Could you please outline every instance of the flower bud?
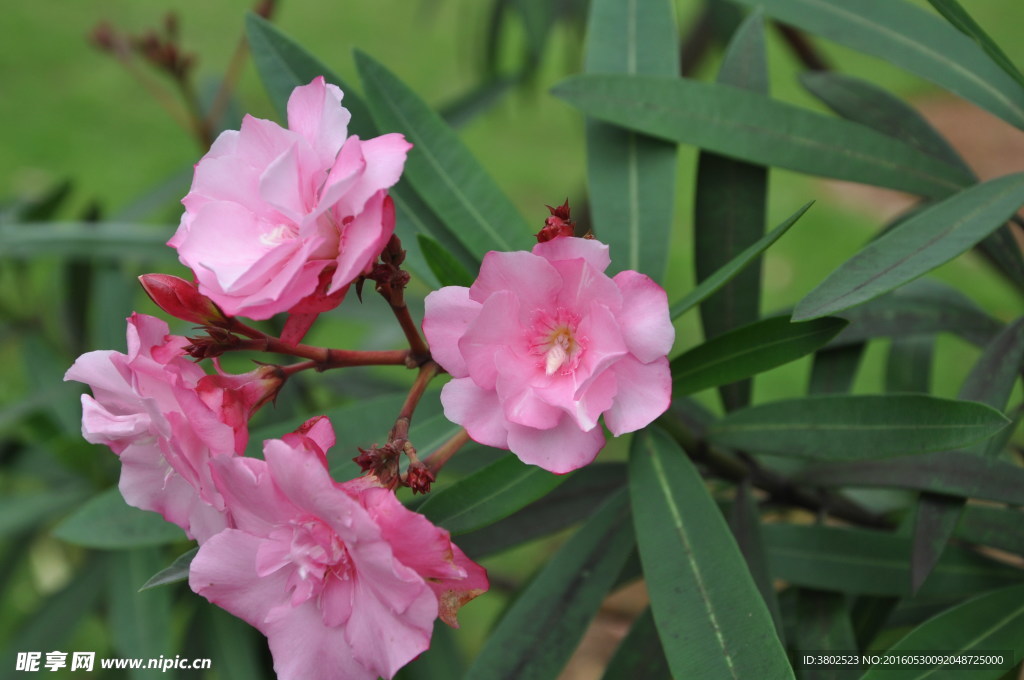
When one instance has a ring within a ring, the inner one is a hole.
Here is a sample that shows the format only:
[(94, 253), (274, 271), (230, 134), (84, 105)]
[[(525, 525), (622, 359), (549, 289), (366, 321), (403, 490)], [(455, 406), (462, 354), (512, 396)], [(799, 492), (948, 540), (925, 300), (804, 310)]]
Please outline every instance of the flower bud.
[(165, 312), (170, 315), (183, 320), (207, 326), (221, 326), (229, 320), (214, 302), (200, 293), (194, 284), (178, 277), (162, 274), (147, 274), (139, 277), (142, 286), (153, 302)]

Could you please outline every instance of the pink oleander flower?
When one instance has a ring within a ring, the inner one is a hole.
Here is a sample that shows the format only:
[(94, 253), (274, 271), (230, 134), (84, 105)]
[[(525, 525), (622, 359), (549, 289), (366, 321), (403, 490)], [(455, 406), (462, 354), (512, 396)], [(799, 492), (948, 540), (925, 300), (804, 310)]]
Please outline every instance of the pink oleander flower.
[(309, 317), (338, 305), (349, 283), (370, 268), (394, 231), (394, 213), (385, 191), (399, 180), (410, 144), (399, 134), (388, 134), (367, 140), (346, 136), (350, 113), (341, 106), (342, 91), (319, 77), (293, 91), (288, 103), (288, 128), (246, 115), (239, 131), (224, 131), (197, 165), (190, 192), (182, 201), (186, 209), (170, 245), (178, 250), (179, 260), (194, 271), (201, 293), (213, 300), (226, 314), (265, 319), (288, 310)]
[(159, 513), (201, 542), (230, 524), (221, 496), (214, 486), (208, 461), (218, 457), (232, 457), (244, 450), (248, 439), (247, 425), (248, 417), (278, 390), (281, 380), (272, 367), (262, 367), (244, 375), (208, 375), (181, 353), (188, 341), (185, 337), (170, 335), (166, 322), (148, 315), (134, 314), (128, 320), (127, 334), (128, 352), (94, 351), (80, 356), (65, 375), (65, 379), (89, 384), (93, 394), (82, 396), (83, 414), (82, 429), (85, 440), (110, 447), (123, 463), (118, 487), (128, 504)]
[(434, 359), (453, 376), (441, 394), (446, 418), (464, 427), (477, 442), (513, 451), (522, 461), (561, 474), (591, 463), (606, 440), (597, 419), (603, 414), (605, 424), (615, 436), (644, 427), (668, 408), (671, 396), (671, 381), (667, 354), (675, 340), (665, 291), (648, 277), (633, 271), (624, 271), (611, 278), (603, 273), (610, 263), (607, 246), (596, 240), (562, 236), (536, 245), (531, 252), (490, 252), (484, 257), (479, 276), (470, 288), (449, 286), (427, 295), (423, 327)]
[(203, 542), (189, 569), (192, 590), (259, 629), (268, 639), (280, 680), (322, 680), (390, 678), (403, 666), (428, 648), (434, 621), (438, 616), (454, 626), (456, 609), (488, 588), (486, 573), (451, 543), (448, 533), (403, 506), (393, 494), (366, 477), (338, 484), (328, 474), (325, 450), (334, 444), (334, 431), (326, 417), (318, 417), (283, 439), (265, 441), (264, 460), (239, 457), (214, 460), (214, 479), (236, 524)]

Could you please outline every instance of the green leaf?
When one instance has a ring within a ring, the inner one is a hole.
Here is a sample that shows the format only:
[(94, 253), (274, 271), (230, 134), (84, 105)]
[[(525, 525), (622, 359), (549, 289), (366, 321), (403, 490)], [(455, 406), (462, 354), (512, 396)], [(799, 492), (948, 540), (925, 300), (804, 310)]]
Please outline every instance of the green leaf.
[[(588, 119), (586, 128), (588, 194), (595, 235), (610, 246), (614, 258), (609, 272), (635, 269), (661, 282), (666, 267), (673, 216), (677, 145)], [(656, 0), (645, 2), (623, 2), (619, 0), (595, 0), (590, 5), (584, 62), (584, 72), (678, 76), (678, 37), (673, 5), (669, 0)]]
[[(843, 592), (887, 596), (906, 597), (910, 595), (909, 561), (910, 539), (906, 536), (860, 529), (805, 525), (769, 524), (764, 526), (763, 533), (774, 576), (793, 585)], [(931, 578), (920, 593), (922, 597), (953, 597), (970, 595), (981, 590), (1019, 583), (1022, 577), (1022, 570), (985, 558), (970, 550), (951, 547), (939, 562)]]
[(929, 0), (930, 4), (945, 17), (947, 21), (967, 36), (975, 40), (996, 64), (1024, 87), (1024, 75), (1016, 67), (1003, 51), (975, 20), (970, 16), (956, 0)]
[(474, 281), (474, 277), (453, 255), (436, 240), (424, 233), (418, 233), (417, 238), (423, 257), (441, 286), (459, 286), (470, 287)]
[[(987, 346), (968, 376), (958, 395), (960, 399), (980, 402), (1000, 410), (1004, 409), (1024, 363), (1024, 318), (1010, 325)], [(924, 582), (956, 528), (965, 503), (963, 499), (924, 492), (919, 498), (916, 509), (912, 558), (912, 578), (914, 591)], [(976, 455), (997, 454), (1001, 446), (990, 452), (991, 441), (973, 446), (970, 451)]]
[(518, 680), (524, 678), (556, 678), (569, 658), (633, 550), (634, 540), (625, 493), (621, 490), (596, 509), (591, 519), (565, 543), (522, 592), (495, 628), (466, 675), (466, 680)]
[(640, 555), (655, 621), (673, 677), (730, 678), (785, 678), (793, 675), (769, 613), (716, 504), (690, 460), (674, 441), (657, 429), (645, 429), (635, 436), (630, 455), (630, 489)]
[(972, 181), (960, 170), (938, 161), (910, 145), (854, 123), (837, 119), (725, 85), (652, 76), (578, 75), (564, 80), (553, 88), (553, 93), (593, 117), (660, 138), (693, 145), (741, 160), (834, 178), (899, 189), (924, 196), (942, 197)]
[(976, 185), (924, 210), (870, 243), (830, 275), (798, 304), (793, 314), (794, 320), (804, 320), (834, 313), (874, 298), (914, 279), (965, 252), (1000, 226), (1024, 203), (1024, 172)]
[(785, 636), (781, 611), (771, 573), (768, 565), (761, 533), (761, 520), (756, 499), (753, 494), (752, 485), (748, 477), (736, 485), (736, 497), (728, 517), (729, 526), (745, 560), (751, 575), (770, 613), (780, 640), (785, 645)]
[(912, 72), (974, 103), (1018, 127), (1024, 127), (1024, 89), (989, 58), (976, 43), (936, 16), (907, 2), (888, 0), (859, 0), (855, 8), (844, 0), (740, 0), (743, 4), (760, 6), (768, 14), (783, 22), (871, 55)]
[(688, 294), (671, 306), (670, 313), (672, 319), (676, 319), (712, 295), (752, 263), (758, 260), (759, 256), (785, 233), (812, 205), (813, 201), (804, 205), (795, 213), (710, 275), (705, 278)]
[(380, 129), (403, 133), (414, 146), (407, 159), (404, 174), (414, 189), (458, 239), (474, 256), (481, 258), (489, 250), (514, 250), (527, 245), (529, 229), (510, 201), (500, 190), (452, 129), (409, 88), (382, 65), (364, 53), (356, 51), (356, 61), (374, 121)]
[(1024, 505), (1024, 468), (995, 459), (954, 451), (940, 452), (898, 457), (879, 461), (862, 461), (817, 465), (803, 470), (796, 476), (795, 481), (817, 486), (887, 487), (913, 489), (969, 498), (975, 498)]
[(915, 281), (876, 299), (844, 311), (838, 315), (851, 321), (850, 325), (831, 342), (829, 348), (859, 343), (878, 337), (902, 337), (946, 331), (954, 333), (975, 345), (984, 346), (1002, 330), (1002, 324), (987, 314), (962, 293), (947, 285), (924, 279)]
[(178, 557), (168, 566), (153, 574), (138, 590), (142, 591), (159, 586), (175, 583), (187, 580), (189, 576), (190, 564), (200, 549), (196, 547), (184, 553)]
[[(170, 653), (171, 604), (170, 593), (167, 589), (150, 590), (141, 593), (137, 590), (144, 581), (161, 563), (161, 552), (154, 547), (113, 553), (107, 577), (109, 592), (109, 622), (114, 647), (120, 656), (133, 656), (155, 658)], [(151, 678), (150, 670), (142, 670), (132, 673), (132, 677)]]
[(934, 335), (894, 337), (887, 356), (885, 382), (885, 390), (890, 393), (907, 392), (930, 393), (931, 373), (935, 342)]
[(240, 619), (228, 614), (225, 610), (211, 605), (203, 609), (197, 619), (210, 646), (211, 665), (224, 680), (260, 680), (268, 675), (266, 669), (260, 665), (265, 641), (257, 631)]
[(476, 473), (429, 497), (418, 510), (432, 522), (448, 530), (454, 535), (480, 529), (506, 517), (544, 496), (567, 479), (565, 475), (555, 475), (541, 468), (520, 462), (516, 456), (509, 454)]
[(1024, 525), (1024, 512), (1017, 509), (975, 505), (967, 505), (962, 513), (956, 532), (957, 537), (969, 542), (976, 543), (1024, 555), (1024, 533), (1019, 528)]
[[(708, 152), (701, 152), (698, 157), (697, 183), (694, 211), (694, 265), (698, 281), (703, 281), (764, 235), (768, 173), (767, 168), (738, 161)], [(757, 259), (701, 304), (700, 313), (705, 338), (710, 340), (731, 330), (754, 322), (760, 317), (761, 260)], [(738, 29), (731, 39), (718, 74), (718, 82), (751, 90), (764, 95), (768, 95), (768, 78), (765, 55), (763, 16), (755, 10)], [(750, 379), (731, 385), (722, 385), (718, 391), (728, 411), (749, 404), (752, 385)]]
[[(800, 587), (797, 604), (797, 649), (820, 654), (848, 654), (858, 649), (850, 617), (850, 608), (845, 594)], [(801, 680), (842, 680), (860, 677), (859, 666), (833, 665), (827, 668), (806, 666), (801, 670)]]
[(851, 390), (865, 347), (865, 343), (853, 343), (837, 347), (827, 347), (815, 353), (808, 385), (807, 394), (820, 394), (845, 393)]
[(168, 260), (173, 259), (174, 251), (166, 246), (167, 236), (173, 232), (173, 227), (113, 222), (47, 222), (49, 223), (23, 224), (17, 223), (0, 225), (0, 257), (14, 259), (29, 259), (46, 256), (61, 257), (81, 257), (98, 256), (121, 259)]
[(80, 502), (89, 493), (85, 488), (73, 484), (62, 488), (45, 490), (32, 493), (7, 493), (0, 500), (0, 537), (7, 537), (35, 527)]
[(853, 460), (885, 457), (953, 448), (985, 439), (1002, 429), (1009, 421), (999, 412), (982, 404), (944, 399), (922, 395), (902, 394), (898, 395), (825, 395), (772, 402), (751, 407), (727, 415), (709, 428), (709, 437), (717, 444), (756, 452), (816, 460)]
[(641, 678), (648, 680), (671, 679), (671, 674), (650, 608), (648, 607), (634, 622), (625, 638), (621, 641), (602, 675), (602, 680), (634, 680)]
[(698, 346), (671, 360), (674, 395), (686, 395), (709, 387), (727, 384), (793, 361), (823, 346), (844, 328), (848, 322), (836, 318), (820, 319), (810, 323), (791, 323), (787, 317), (771, 317), (731, 331)]
[(162, 545), (187, 540), (179, 527), (163, 519), (159, 514), (138, 509), (127, 505), (116, 487), (94, 496), (58, 525), (53, 532), (54, 536), (72, 544), (101, 549), (123, 549)]
[(594, 508), (625, 485), (626, 479), (625, 465), (621, 463), (592, 464), (573, 473), (569, 479), (542, 498), (508, 517), (480, 530), (460, 535), (457, 543), (470, 557), (477, 559), (565, 529), (591, 516)]
[[(995, 680), (1002, 677), (1016, 665), (1021, 643), (1024, 638), (1024, 585), (1016, 585), (980, 595), (941, 613), (915, 628), (885, 651), (886, 655), (914, 654), (926, 650), (941, 650), (941, 655), (964, 655), (1009, 652), (1002, 665), (972, 666), (969, 675), (972, 680), (989, 678)], [(875, 666), (862, 676), (862, 680), (921, 680), (939, 675), (952, 675), (948, 665), (915, 665), (900, 666)]]

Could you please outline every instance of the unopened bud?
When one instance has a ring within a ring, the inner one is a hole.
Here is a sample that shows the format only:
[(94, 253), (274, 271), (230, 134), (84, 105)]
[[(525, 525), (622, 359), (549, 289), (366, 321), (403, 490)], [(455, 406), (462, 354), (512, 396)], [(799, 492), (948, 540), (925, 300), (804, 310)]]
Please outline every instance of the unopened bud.
[(556, 238), (573, 236), (575, 224), (570, 218), (570, 210), (568, 199), (559, 207), (546, 206), (552, 215), (545, 220), (544, 226), (536, 236), (538, 242), (546, 242)]
[(219, 326), (227, 323), (228, 319), (214, 302), (200, 293), (194, 284), (178, 277), (162, 274), (147, 274), (139, 277), (142, 286), (153, 302), (165, 312), (176, 318), (206, 326)]

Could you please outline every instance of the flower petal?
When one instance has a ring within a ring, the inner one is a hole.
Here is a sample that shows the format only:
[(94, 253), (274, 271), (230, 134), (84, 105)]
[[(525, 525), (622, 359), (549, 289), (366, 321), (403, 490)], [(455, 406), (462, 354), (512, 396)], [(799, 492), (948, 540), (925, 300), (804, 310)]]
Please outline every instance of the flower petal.
[(526, 463), (538, 466), (558, 474), (566, 473), (591, 463), (605, 443), (604, 432), (599, 426), (585, 432), (579, 428), (573, 418), (565, 415), (556, 427), (545, 431), (514, 424), (509, 424), (508, 441), (508, 448)]
[(551, 262), (582, 258), (600, 272), (604, 272), (610, 264), (609, 246), (598, 240), (573, 237), (562, 237), (539, 243), (533, 247), (532, 252), (537, 255)]
[(434, 360), (455, 378), (468, 376), (468, 370), (459, 347), (458, 343), (471, 323), (480, 314), (481, 304), (469, 298), (469, 289), (461, 286), (448, 286), (432, 292), (426, 296), (424, 316), (422, 326)]
[(647, 363), (666, 355), (671, 351), (675, 336), (675, 331), (670, 318), (667, 295), (664, 289), (647, 276), (634, 271), (622, 271), (612, 279), (622, 292), (623, 304), (618, 319), (627, 345), (631, 353), (642, 362)]
[(484, 390), (475, 384), (471, 378), (456, 378), (446, 384), (442, 390), (441, 399), (446, 419), (464, 427), (473, 440), (482, 444), (503, 449), (508, 449), (507, 437), (509, 424), (504, 418), (501, 405), (495, 392), (491, 390)]
[(644, 364), (630, 357), (624, 358), (613, 367), (617, 383), (617, 391), (613, 406), (603, 414), (606, 425), (616, 436), (637, 430), (647, 425), (667, 410), (671, 401), (671, 375), (668, 359), (663, 356), (650, 363)]

